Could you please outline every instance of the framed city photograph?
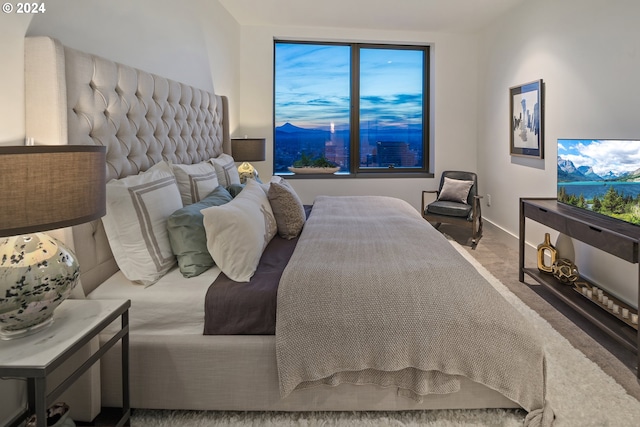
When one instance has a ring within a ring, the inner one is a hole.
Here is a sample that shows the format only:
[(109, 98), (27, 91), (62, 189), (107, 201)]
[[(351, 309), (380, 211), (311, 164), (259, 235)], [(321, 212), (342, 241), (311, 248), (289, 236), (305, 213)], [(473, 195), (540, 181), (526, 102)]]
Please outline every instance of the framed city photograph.
[(538, 80), (510, 88), (510, 154), (514, 156), (523, 156), (542, 159), (544, 158), (544, 109), (543, 84), (542, 79)]

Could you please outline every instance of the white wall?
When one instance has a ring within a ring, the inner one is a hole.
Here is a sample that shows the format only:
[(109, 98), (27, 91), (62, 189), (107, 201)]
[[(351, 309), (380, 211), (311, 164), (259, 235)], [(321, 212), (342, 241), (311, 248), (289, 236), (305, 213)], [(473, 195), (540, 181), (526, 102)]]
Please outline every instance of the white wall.
[[(230, 118), (232, 126), (236, 126), (239, 108), (239, 80), (237, 72), (239, 62), (240, 26), (217, 1), (199, 0), (180, 2), (165, 0), (113, 0), (107, 1), (57, 0), (46, 3), (46, 13), (37, 15), (0, 14), (0, 134), (0, 145), (22, 144), (25, 136), (24, 101), (24, 37), (40, 35), (52, 36), (60, 40), (63, 44), (220, 94), (229, 96), (232, 109)], [(24, 401), (25, 388), (23, 382), (0, 380), (0, 425), (4, 425)]]
[[(640, 87), (637, 83), (640, 66), (640, 28), (637, 24), (640, 17), (640, 2), (633, 0), (540, 0), (525, 3), (490, 26), (481, 34), (478, 73), (480, 93), (478, 99), (479, 122), (478, 131), (479, 173), (484, 185), (481, 192), (492, 195), (492, 206), (482, 208), (485, 217), (514, 235), (518, 235), (518, 197), (556, 197), (557, 138), (640, 138)], [(527, 160), (509, 156), (509, 87), (543, 78), (545, 85), (545, 160)], [(629, 264), (575, 241), (576, 263), (583, 274), (606, 287), (631, 304), (637, 305), (637, 265)], [(532, 231), (526, 239), (535, 245), (543, 241), (544, 227), (529, 227)]]
[(232, 127), (236, 126), (239, 108), (239, 81), (237, 74), (239, 60), (240, 26), (217, 1), (197, 0), (178, 2), (167, 0), (111, 0), (107, 2), (79, 0), (57, 0), (46, 4), (46, 13), (36, 15), (0, 14), (0, 55), (2, 62), (0, 75), (0, 145), (20, 143), (24, 140), (24, 83), (23, 40), (25, 36), (50, 36), (59, 39), (63, 44), (220, 94), (230, 97)]
[(435, 98), (432, 110), (432, 137), (435, 142), (435, 169), (436, 179), (400, 179), (396, 178), (358, 179), (340, 178), (316, 179), (294, 179), (290, 181), (305, 203), (311, 203), (316, 195), (387, 195), (401, 198), (419, 208), (422, 189), (437, 189), (440, 173), (446, 169), (476, 170), (476, 143), (477, 113), (473, 107), (476, 103), (477, 91), (477, 39), (472, 35), (343, 29), (243, 26), (241, 30), (241, 53), (240, 126), (235, 136), (267, 137), (267, 160), (263, 162), (252, 162), (264, 179), (272, 175), (273, 141), (273, 38), (296, 40), (341, 41), (430, 44), (432, 48), (434, 94)]

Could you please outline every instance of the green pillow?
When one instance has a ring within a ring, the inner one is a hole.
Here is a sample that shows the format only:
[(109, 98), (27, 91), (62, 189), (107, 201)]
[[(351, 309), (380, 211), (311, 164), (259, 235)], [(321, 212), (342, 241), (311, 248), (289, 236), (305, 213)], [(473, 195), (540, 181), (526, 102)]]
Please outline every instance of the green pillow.
[(245, 185), (243, 184), (232, 184), (228, 186), (227, 189), (233, 198), (234, 198), (241, 192)]
[(203, 216), (199, 211), (212, 206), (220, 206), (233, 200), (231, 195), (223, 186), (219, 186), (199, 202), (184, 207), (173, 213), (167, 220), (167, 228), (172, 249), (177, 259), (179, 268), (183, 276), (188, 278), (197, 276), (213, 266), (214, 262), (207, 248), (206, 234), (203, 223)]

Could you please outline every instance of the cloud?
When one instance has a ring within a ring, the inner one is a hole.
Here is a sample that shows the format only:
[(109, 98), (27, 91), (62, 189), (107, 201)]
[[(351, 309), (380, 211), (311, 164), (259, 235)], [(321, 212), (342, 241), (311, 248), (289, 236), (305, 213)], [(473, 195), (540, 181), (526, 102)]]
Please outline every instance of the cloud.
[(630, 172), (640, 168), (640, 140), (596, 140), (592, 141), (582, 141), (576, 144), (575, 148), (578, 154), (565, 156), (573, 162), (576, 167), (584, 165), (593, 167), (594, 172), (598, 174), (605, 174), (610, 171), (617, 173)]

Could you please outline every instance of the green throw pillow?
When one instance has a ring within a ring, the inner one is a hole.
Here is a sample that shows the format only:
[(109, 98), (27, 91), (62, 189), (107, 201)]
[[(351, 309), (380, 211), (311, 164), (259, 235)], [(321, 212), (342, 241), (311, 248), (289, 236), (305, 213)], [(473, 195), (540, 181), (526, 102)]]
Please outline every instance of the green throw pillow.
[(203, 223), (203, 215), (199, 212), (207, 207), (224, 205), (233, 199), (230, 193), (223, 186), (219, 186), (199, 202), (183, 207), (172, 214), (167, 221), (167, 228), (172, 250), (177, 258), (179, 268), (183, 276), (188, 278), (197, 276), (213, 266), (214, 262), (207, 248), (206, 234)]
[(232, 197), (234, 198), (241, 192), (245, 185), (243, 184), (232, 184), (228, 186), (227, 189)]

